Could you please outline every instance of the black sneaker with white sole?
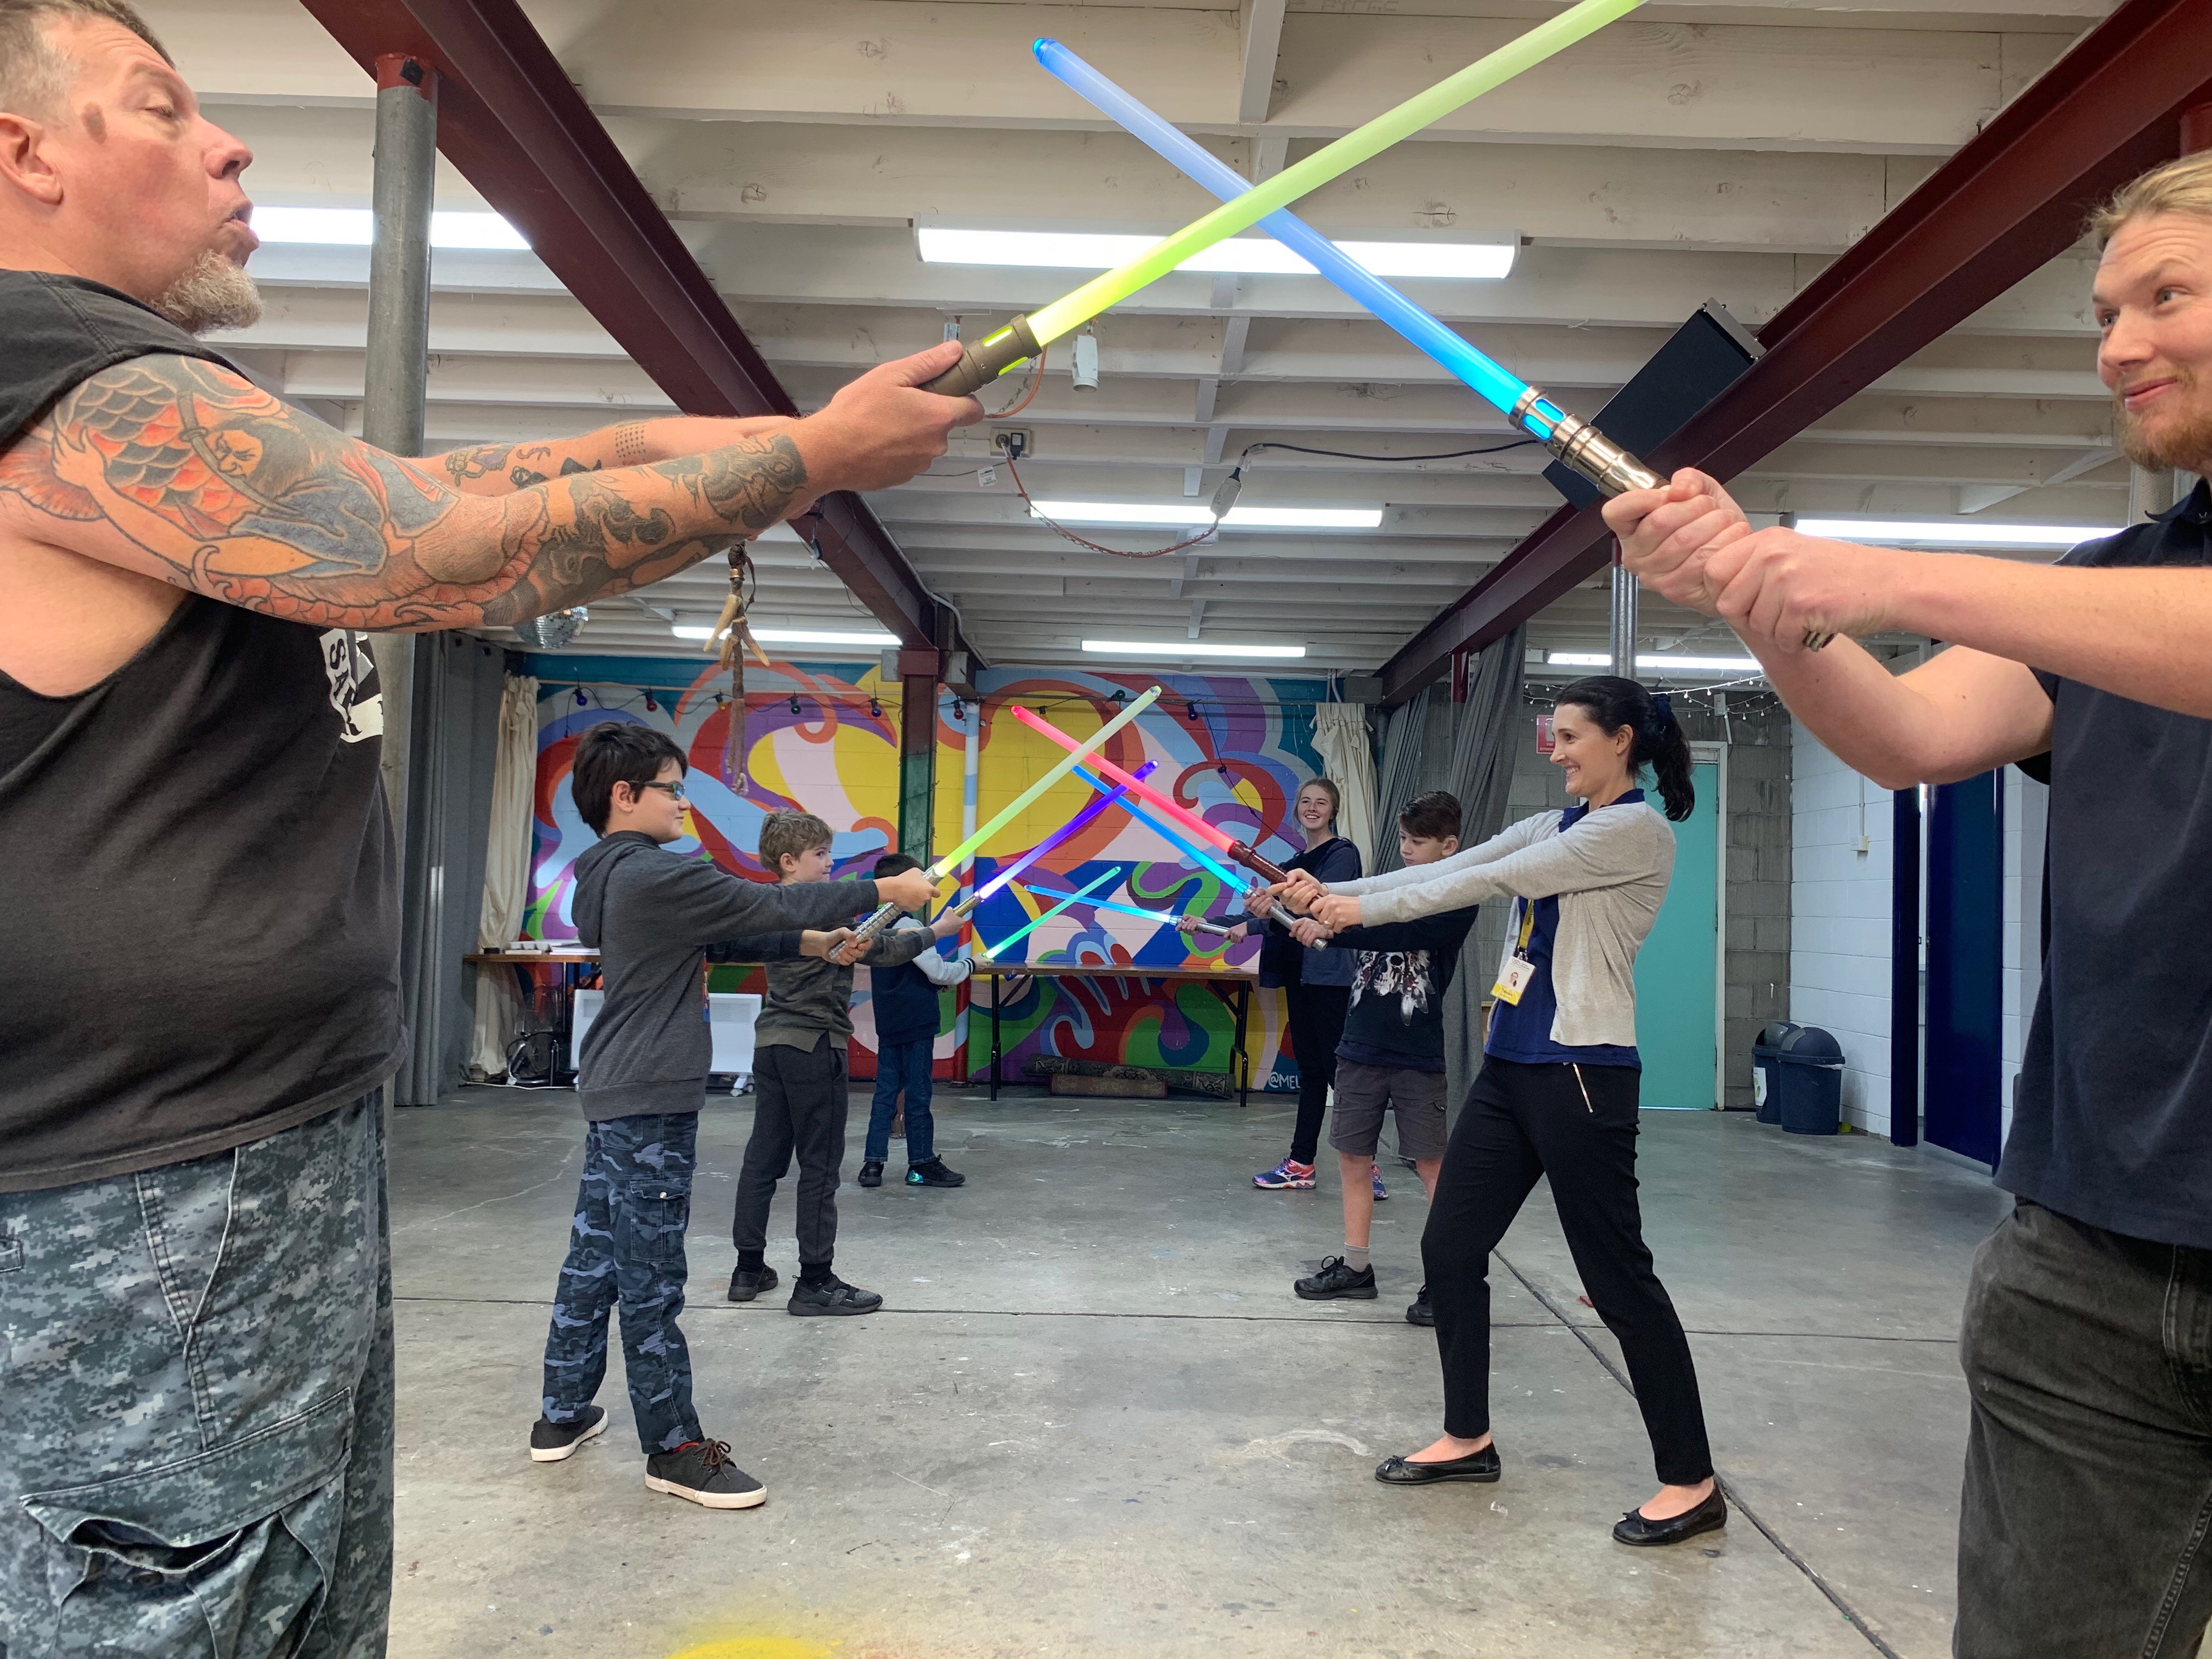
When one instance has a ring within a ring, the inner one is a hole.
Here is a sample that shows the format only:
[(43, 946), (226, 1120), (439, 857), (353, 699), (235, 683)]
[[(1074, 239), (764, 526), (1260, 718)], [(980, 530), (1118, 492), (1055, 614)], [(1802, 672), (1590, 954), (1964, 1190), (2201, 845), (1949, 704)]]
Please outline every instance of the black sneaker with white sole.
[(667, 1452), (652, 1454), (647, 1456), (646, 1483), (650, 1490), (678, 1497), (709, 1508), (732, 1510), (755, 1507), (765, 1502), (765, 1486), (730, 1462), (727, 1443), (708, 1440), (690, 1443)]
[(731, 1302), (750, 1302), (763, 1293), (776, 1288), (780, 1281), (773, 1267), (764, 1266), (757, 1271), (740, 1267), (734, 1269), (726, 1296)]
[(803, 1279), (794, 1284), (787, 1305), (787, 1311), (793, 1316), (860, 1316), (875, 1312), (884, 1304), (880, 1294), (854, 1286), (833, 1275), (812, 1285)]
[(1334, 1256), (1324, 1259), (1316, 1274), (1294, 1281), (1294, 1291), (1302, 1299), (1375, 1299), (1378, 1293), (1372, 1266), (1357, 1270), (1351, 1268), (1342, 1256)]
[(605, 1431), (607, 1416), (604, 1408), (588, 1405), (582, 1418), (574, 1424), (556, 1425), (542, 1416), (533, 1425), (530, 1438), (530, 1455), (532, 1461), (542, 1462), (562, 1462), (574, 1454), (583, 1443)]

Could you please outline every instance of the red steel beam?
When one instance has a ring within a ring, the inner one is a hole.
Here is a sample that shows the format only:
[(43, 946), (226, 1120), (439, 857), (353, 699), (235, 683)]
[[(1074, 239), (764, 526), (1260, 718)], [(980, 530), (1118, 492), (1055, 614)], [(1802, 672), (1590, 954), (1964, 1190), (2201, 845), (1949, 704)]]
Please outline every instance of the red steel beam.
[[(711, 416), (795, 415), (796, 406), (714, 289), (713, 284), (515, 0), (302, 0), (308, 10), (372, 76), (377, 56), (405, 52), (440, 71), (440, 148), (487, 202), (527, 237), (534, 252), (679, 407), (688, 413)], [(824, 561), (880, 622), (908, 647), (941, 647), (939, 608), (882, 522), (859, 496), (841, 491), (825, 498), (805, 523)]]
[[(2131, 177), (2182, 152), (2184, 116), (2212, 98), (2212, 4), (2206, 0), (2126, 0), (1757, 332), (1765, 353), (1746, 374), (1646, 459), (1662, 472), (1693, 465), (1725, 481), (1755, 463), (2071, 246), (2093, 207)], [(1385, 702), (1401, 702), (1430, 682), (1455, 653), (1480, 648), (1502, 636), (1607, 565), (1608, 534), (1596, 508), (1561, 507), (1381, 669)]]

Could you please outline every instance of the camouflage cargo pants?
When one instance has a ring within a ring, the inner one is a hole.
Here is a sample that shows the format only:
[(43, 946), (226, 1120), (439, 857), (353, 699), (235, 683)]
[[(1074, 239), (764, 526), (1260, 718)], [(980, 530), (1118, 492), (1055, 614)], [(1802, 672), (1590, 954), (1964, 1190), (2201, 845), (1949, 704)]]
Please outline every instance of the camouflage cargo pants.
[(392, 1330), (380, 1112), (371, 1098), (230, 1152), (108, 1180), (0, 1196), (0, 1659), (376, 1659), (384, 1653), (392, 1563)]
[(687, 1268), (684, 1245), (696, 1161), (697, 1113), (625, 1116), (590, 1122), (569, 1250), (559, 1279), (545, 1352), (543, 1411), (550, 1423), (574, 1423), (593, 1400), (606, 1370), (609, 1316), (619, 1305), (627, 1382), (641, 1448), (648, 1455), (702, 1438), (692, 1402), (690, 1362), (678, 1321), (684, 1306)]

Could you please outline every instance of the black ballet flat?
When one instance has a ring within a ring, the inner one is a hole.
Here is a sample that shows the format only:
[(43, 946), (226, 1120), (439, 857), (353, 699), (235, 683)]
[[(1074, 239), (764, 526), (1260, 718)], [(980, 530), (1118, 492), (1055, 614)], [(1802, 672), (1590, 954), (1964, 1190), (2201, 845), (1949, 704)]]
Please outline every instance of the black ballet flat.
[(1717, 1485), (1709, 1497), (1696, 1507), (1677, 1516), (1656, 1521), (1641, 1516), (1640, 1510), (1629, 1511), (1611, 1532), (1615, 1540), (1629, 1546), (1649, 1547), (1671, 1545), (1725, 1526), (1729, 1510)]
[(1501, 1479), (1502, 1465), (1495, 1443), (1469, 1455), (1449, 1461), (1414, 1462), (1400, 1455), (1389, 1457), (1376, 1468), (1376, 1480), (1385, 1484), (1411, 1486), (1451, 1481), (1495, 1482)]

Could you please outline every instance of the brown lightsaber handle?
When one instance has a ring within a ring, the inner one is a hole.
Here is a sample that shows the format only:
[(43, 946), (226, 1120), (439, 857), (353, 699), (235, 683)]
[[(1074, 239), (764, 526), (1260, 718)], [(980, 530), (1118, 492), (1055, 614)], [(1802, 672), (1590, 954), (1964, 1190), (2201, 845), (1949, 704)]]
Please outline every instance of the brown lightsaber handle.
[[(1261, 876), (1273, 884), (1286, 883), (1290, 878), (1289, 872), (1259, 854), (1249, 845), (1239, 842), (1228, 848), (1229, 856), (1235, 861)], [(1308, 948), (1317, 950), (1326, 948), (1326, 941), (1316, 940)]]
[(966, 397), (994, 381), (1007, 368), (1039, 353), (1041, 348), (1032, 331), (1028, 317), (1023, 316), (972, 346), (963, 343), (961, 356), (954, 366), (920, 389), (946, 397)]

